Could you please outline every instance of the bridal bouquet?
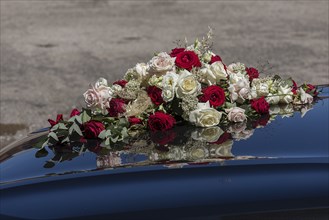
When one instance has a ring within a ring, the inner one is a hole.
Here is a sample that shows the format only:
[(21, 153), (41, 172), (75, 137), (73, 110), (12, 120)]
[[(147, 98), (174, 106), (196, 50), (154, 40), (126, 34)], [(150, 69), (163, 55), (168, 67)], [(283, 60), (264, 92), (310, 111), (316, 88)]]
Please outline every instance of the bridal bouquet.
[(153, 132), (164, 131), (171, 129), (178, 123), (188, 123), (200, 127), (213, 127), (221, 124), (226, 125), (234, 123), (242, 123), (251, 119), (256, 119), (270, 114), (270, 106), (282, 104), (302, 105), (313, 103), (313, 97), (317, 96), (316, 87), (307, 83), (299, 86), (291, 79), (283, 79), (277, 75), (261, 77), (259, 71), (253, 67), (249, 67), (242, 63), (225, 64), (219, 55), (211, 51), (211, 42), (212, 35), (211, 31), (201, 40), (196, 40), (193, 45), (186, 45), (175, 48), (168, 52), (157, 53), (146, 63), (139, 63), (126, 72), (123, 79), (110, 83), (105, 78), (101, 78), (83, 94), (87, 107), (81, 110), (73, 109), (69, 119), (64, 120), (63, 115), (58, 115), (56, 120), (49, 120), (51, 127), (43, 146), (59, 143), (69, 143), (74, 140), (95, 139), (101, 139), (106, 146), (124, 140), (139, 131), (147, 129)]

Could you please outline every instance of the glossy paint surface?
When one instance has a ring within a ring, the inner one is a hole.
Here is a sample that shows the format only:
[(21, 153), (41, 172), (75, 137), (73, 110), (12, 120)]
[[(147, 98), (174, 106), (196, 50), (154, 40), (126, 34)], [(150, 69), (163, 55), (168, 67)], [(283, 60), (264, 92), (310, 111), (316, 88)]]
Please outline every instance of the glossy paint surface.
[[(49, 219), (99, 217), (111, 217), (130, 218), (131, 216), (152, 219), (156, 214), (158, 218), (176, 218), (196, 216), (208, 216), (219, 217), (238, 213), (312, 208), (328, 208), (329, 162), (328, 150), (329, 146), (328, 133), (329, 98), (318, 101), (302, 119), (300, 112), (295, 112), (291, 118), (278, 116), (264, 127), (255, 129), (247, 140), (234, 140), (223, 157), (206, 156), (181, 160), (171, 159), (171, 151), (157, 152), (157, 157), (164, 156), (166, 160), (152, 160), (153, 153), (141, 153), (123, 150), (118, 153), (112, 151), (105, 154), (95, 153), (87, 150), (76, 154), (65, 159), (65, 153), (52, 167), (44, 168), (47, 161), (54, 160), (54, 152), (48, 149), (48, 156), (36, 158), (35, 140), (27, 141), (13, 147), (15, 154), (1, 155), (1, 217), (16, 217), (36, 219)], [(199, 156), (194, 149), (182, 153)], [(322, 96), (329, 96), (328, 87), (322, 91)]]

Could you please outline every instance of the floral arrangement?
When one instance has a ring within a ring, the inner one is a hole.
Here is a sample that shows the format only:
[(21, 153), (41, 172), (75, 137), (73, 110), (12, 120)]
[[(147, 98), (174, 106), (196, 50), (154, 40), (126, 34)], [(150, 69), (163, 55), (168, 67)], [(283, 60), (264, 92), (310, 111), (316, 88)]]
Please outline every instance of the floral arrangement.
[(123, 79), (110, 83), (102, 77), (83, 94), (87, 106), (81, 110), (73, 109), (69, 119), (64, 120), (63, 115), (58, 115), (56, 120), (48, 119), (51, 126), (47, 139), (43, 143), (42, 147), (59, 143), (69, 143), (74, 140), (95, 139), (100, 139), (105, 146), (110, 146), (136, 134), (142, 130), (149, 130), (153, 132), (162, 132), (173, 128), (178, 123), (188, 123), (198, 127), (208, 128), (220, 125), (226, 125), (253, 120), (269, 115), (271, 106), (284, 104), (299, 105), (310, 104), (318, 93), (315, 86), (308, 84), (298, 86), (291, 78), (283, 79), (277, 75), (260, 77), (260, 71), (253, 67), (248, 67), (242, 63), (233, 63), (229, 65), (224, 64), (220, 56), (211, 51), (212, 30), (205, 37), (191, 45), (186, 44), (173, 49), (169, 53), (165, 52), (156, 53), (148, 63), (140, 63), (126, 72)]

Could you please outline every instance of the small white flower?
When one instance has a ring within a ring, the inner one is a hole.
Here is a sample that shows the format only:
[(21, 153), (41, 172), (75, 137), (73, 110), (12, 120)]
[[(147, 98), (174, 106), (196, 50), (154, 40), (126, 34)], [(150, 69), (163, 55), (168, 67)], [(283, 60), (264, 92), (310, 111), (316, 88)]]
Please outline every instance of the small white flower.
[(237, 62), (239, 63), (234, 63), (230, 64), (227, 68), (227, 72), (229, 75), (238, 73), (242, 74), (246, 74), (246, 70), (245, 70), (246, 68), (244, 64), (242, 63)]
[(225, 112), (228, 113), (227, 117), (229, 121), (236, 122), (242, 122), (246, 120), (247, 120), (245, 113), (245, 110), (241, 108), (237, 107), (233, 107), (229, 109), (225, 109)]
[(197, 126), (202, 127), (210, 127), (218, 125), (222, 116), (222, 112), (220, 112), (210, 107), (210, 105), (209, 101), (205, 103), (198, 103), (197, 109), (193, 111), (191, 111), (189, 117), (189, 121)]
[(142, 81), (146, 78), (149, 73), (148, 72), (149, 66), (147, 64), (143, 63), (139, 63), (133, 68), (128, 69), (126, 73), (124, 78), (128, 81), (133, 80)]
[(287, 104), (292, 102), (293, 100), (293, 94), (291, 90), (291, 87), (290, 87), (286, 85), (287, 86), (279, 86), (278, 91), (278, 95), (280, 96), (280, 100), (279, 103)]

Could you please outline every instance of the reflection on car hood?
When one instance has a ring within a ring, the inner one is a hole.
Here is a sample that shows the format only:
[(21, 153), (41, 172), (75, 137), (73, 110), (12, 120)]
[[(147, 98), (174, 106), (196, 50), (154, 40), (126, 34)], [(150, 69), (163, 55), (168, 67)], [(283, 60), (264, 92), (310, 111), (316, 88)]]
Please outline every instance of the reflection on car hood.
[[(171, 131), (159, 133), (145, 133), (134, 139), (109, 149), (105, 148), (96, 140), (90, 140), (86, 143), (76, 143), (69, 146), (55, 146), (47, 147), (42, 152), (35, 147), (37, 142), (47, 135), (47, 129), (31, 134), (26, 138), (2, 149), (0, 153), (1, 169), (1, 185), (5, 187), (11, 184), (23, 184), (32, 181), (45, 181), (49, 178), (70, 178), (76, 175), (97, 175), (104, 172), (109, 173), (137, 172), (166, 169), (185, 169), (198, 167), (247, 165), (256, 165), (281, 163), (285, 164), (316, 163), (329, 163), (328, 152), (328, 126), (329, 100), (321, 97), (313, 106), (301, 107), (297, 111), (284, 106), (273, 108), (280, 115), (270, 118), (264, 118), (251, 124), (237, 124), (230, 126), (213, 129), (203, 129), (191, 127), (187, 125), (178, 126)], [(328, 87), (324, 87), (321, 96), (328, 97)]]

